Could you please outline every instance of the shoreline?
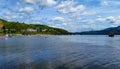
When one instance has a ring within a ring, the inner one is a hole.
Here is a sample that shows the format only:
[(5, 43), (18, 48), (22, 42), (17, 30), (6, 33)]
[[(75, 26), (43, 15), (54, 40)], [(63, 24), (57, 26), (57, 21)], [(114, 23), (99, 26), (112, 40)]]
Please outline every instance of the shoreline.
[(8, 34), (0, 33), (0, 36), (7, 36), (5, 35), (10, 36), (34, 36), (35, 35), (40, 36), (44, 36), (48, 35), (46, 36), (51, 35), (71, 35), (69, 34), (40, 34), (42, 33), (34, 34), (24, 34), (14, 33), (10, 34), (6, 33)]
[[(45, 36), (54, 35), (58, 35), (56, 34), (31, 34), (27, 35), (19, 34), (0, 34), (0, 36), (4, 36), (8, 35), (13, 36)], [(64, 35), (66, 34), (62, 34), (60, 35)]]

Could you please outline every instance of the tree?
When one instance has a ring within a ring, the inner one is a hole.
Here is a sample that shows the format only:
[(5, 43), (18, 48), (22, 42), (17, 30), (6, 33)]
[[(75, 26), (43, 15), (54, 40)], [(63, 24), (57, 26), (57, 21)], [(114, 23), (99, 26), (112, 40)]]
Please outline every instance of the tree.
[(0, 21), (0, 29), (2, 29), (3, 25), (2, 21)]

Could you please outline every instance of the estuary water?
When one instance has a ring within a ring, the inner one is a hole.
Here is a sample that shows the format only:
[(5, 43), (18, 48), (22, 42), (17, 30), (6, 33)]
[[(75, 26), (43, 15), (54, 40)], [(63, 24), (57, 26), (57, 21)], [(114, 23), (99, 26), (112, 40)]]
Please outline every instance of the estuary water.
[(120, 69), (120, 36), (116, 36), (112, 38), (105, 35), (64, 35), (56, 36), (50, 35), (48, 36), (14, 36), (11, 38), (3, 39), (6, 37), (2, 36), (0, 38), (0, 69)]

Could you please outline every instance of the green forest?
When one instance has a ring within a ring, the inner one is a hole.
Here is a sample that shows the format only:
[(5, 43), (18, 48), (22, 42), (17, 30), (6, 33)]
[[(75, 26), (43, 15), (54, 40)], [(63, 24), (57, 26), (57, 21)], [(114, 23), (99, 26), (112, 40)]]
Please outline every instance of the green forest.
[(25, 35), (30, 34), (51, 34), (56, 35), (69, 34), (69, 32), (63, 29), (51, 27), (46, 25), (36, 24), (30, 24), (15, 22), (11, 22), (1, 19), (0, 20), (0, 34), (21, 34)]

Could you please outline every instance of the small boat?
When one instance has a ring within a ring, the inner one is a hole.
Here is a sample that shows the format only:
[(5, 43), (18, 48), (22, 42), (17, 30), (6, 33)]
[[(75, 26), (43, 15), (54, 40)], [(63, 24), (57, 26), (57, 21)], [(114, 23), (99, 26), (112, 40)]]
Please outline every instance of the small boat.
[(114, 37), (114, 33), (109, 33), (108, 36), (110, 37)]
[(112, 34), (110, 34), (109, 37), (114, 37), (114, 35)]

